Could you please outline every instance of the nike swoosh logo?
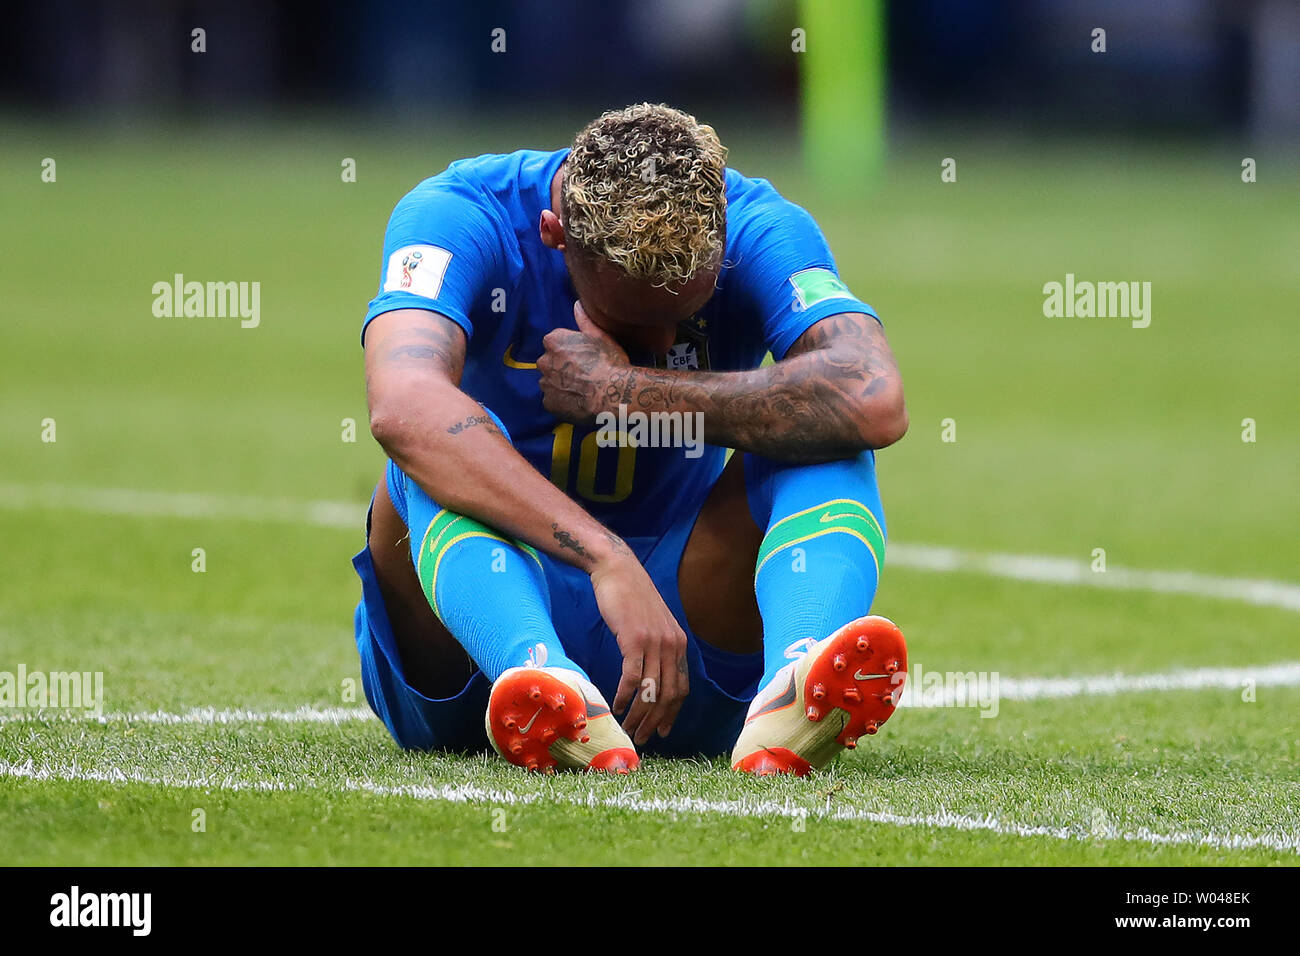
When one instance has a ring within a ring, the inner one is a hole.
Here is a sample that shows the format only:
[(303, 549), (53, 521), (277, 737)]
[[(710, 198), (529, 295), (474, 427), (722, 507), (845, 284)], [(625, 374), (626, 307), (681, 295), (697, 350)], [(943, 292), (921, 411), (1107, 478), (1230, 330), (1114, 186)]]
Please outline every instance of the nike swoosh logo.
[(859, 668), (853, 676), (856, 681), (861, 681), (879, 678), (886, 678), (892, 676), (888, 674), (863, 674)]
[(822, 523), (828, 523), (832, 521), (847, 518), (856, 518), (860, 519), (864, 516), (856, 513), (848, 513), (832, 514), (828, 512), (822, 515), (819, 520)]
[(778, 697), (767, 704), (757, 713), (747, 719), (746, 724), (766, 714), (790, 705), (796, 700), (796, 688), (795, 679), (792, 672), (787, 689)]
[(535, 722), (538, 717), (542, 712), (542, 708), (539, 708), (538, 710), (528, 722), (528, 723), (520, 728), (520, 734), (527, 734)]
[(514, 343), (511, 343), (508, 347), (503, 355), (503, 364), (507, 367), (515, 369), (528, 370), (537, 370), (537, 364), (517, 361), (513, 356)]

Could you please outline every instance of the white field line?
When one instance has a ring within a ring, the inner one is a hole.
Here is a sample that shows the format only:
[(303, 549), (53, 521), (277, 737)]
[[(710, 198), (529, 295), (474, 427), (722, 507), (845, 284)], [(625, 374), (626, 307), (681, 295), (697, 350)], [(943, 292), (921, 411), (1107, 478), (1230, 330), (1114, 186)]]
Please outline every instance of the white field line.
[[(1271, 580), (1221, 577), (1186, 571), (1142, 570), (1113, 567), (1097, 574), (1086, 561), (1052, 556), (970, 552), (946, 547), (890, 542), (886, 564), (907, 569), (943, 573), (961, 572), (1040, 583), (1187, 595), (1276, 607), (1300, 613), (1300, 584)], [(0, 484), (0, 508), (15, 510), (47, 509), (141, 517), (162, 517), (284, 522), (350, 531), (359, 538), (364, 527), (365, 504), (344, 502), (295, 500), (236, 496), (62, 486), (35, 486)]]
[(362, 720), (375, 719), (372, 710), (364, 707), (317, 708), (306, 706), (291, 710), (258, 711), (246, 709), (218, 709), (211, 707), (194, 708), (180, 713), (161, 711), (90, 713), (75, 708), (56, 710), (25, 710), (0, 711), (0, 726), (9, 723), (49, 723), (71, 721), (83, 721), (103, 724), (116, 723), (174, 726), (182, 725), (201, 726), (279, 723), (340, 724)]
[[(1190, 690), (1217, 690), (1239, 693), (1249, 682), (1256, 687), (1300, 687), (1300, 660), (1266, 665), (1237, 668), (1203, 668), (1134, 675), (1115, 674), (1071, 677), (1023, 678), (999, 677), (996, 690), (998, 701), (1025, 701), (1097, 696), (1112, 696), (1124, 693)], [(925, 674), (938, 674), (945, 678), (941, 696), (937, 685), (933, 690), (913, 684), (905, 684), (900, 707), (951, 707), (972, 702), (977, 688), (991, 686), (980, 682), (978, 673), (957, 672), (952, 680), (943, 672), (926, 670)]]
[(0, 484), (0, 507), (12, 510), (59, 510), (94, 514), (145, 517), (271, 521), (351, 530), (359, 536), (364, 533), (366, 505), (342, 502), (309, 501), (196, 493), (179, 493), (56, 485), (38, 486)]
[[(1161, 845), (1196, 845), (1224, 849), (1264, 848), (1300, 853), (1300, 834), (1253, 835), (1119, 830), (1111, 827), (1083, 832), (951, 813), (908, 815), (848, 808), (824, 812), (772, 801), (712, 801), (690, 798), (644, 800), (633, 796), (606, 798), (511, 793), (470, 786), (389, 786), (365, 780), (344, 780), (341, 790), (417, 799), (516, 805), (548, 801), (649, 813), (689, 813), (749, 817), (806, 817), (867, 822), (900, 827), (923, 827), (1080, 841), (1105, 840)], [(1199, 595), (1300, 611), (1300, 586), (1284, 582), (1223, 578), (1186, 572), (1145, 571), (1111, 568), (1103, 575), (1093, 574), (1087, 562), (1042, 556), (983, 554), (939, 547), (892, 544), (889, 560), (897, 566), (939, 572), (959, 571), (1031, 581)], [(0, 484), (0, 507), (18, 510), (38, 508), (131, 516), (287, 522), (359, 531), (365, 509), (348, 503), (50, 486), (36, 487)], [(1017, 700), (1115, 694), (1132, 691), (1228, 688), (1250, 678), (1261, 686), (1293, 686), (1300, 683), (1300, 662), (1231, 670), (1207, 669), (1132, 676), (1115, 675), (1069, 678), (1006, 679), (1000, 682), (1000, 698)], [(0, 763), (0, 774), (22, 779), (132, 783), (178, 788), (244, 791), (296, 791), (319, 789), (280, 781), (152, 776), (135, 771), (87, 771)], [(305, 708), (289, 711), (195, 709), (179, 714), (160, 711), (132, 714), (112, 713), (91, 719), (150, 724), (337, 723), (371, 718), (368, 708)], [(47, 720), (62, 714), (20, 712), (0, 714), (0, 723)]]
[(634, 794), (606, 797), (537, 793), (522, 794), (467, 785), (386, 785), (367, 780), (345, 780), (336, 788), (278, 781), (172, 775), (148, 775), (135, 770), (102, 771), (36, 766), (30, 761), (21, 765), (0, 761), (0, 775), (40, 781), (86, 781), (116, 784), (136, 784), (185, 789), (268, 792), (363, 792), (379, 796), (494, 805), (564, 804), (595, 809), (616, 809), (649, 814), (691, 814), (749, 818), (768, 817), (861, 822), (900, 827), (920, 827), (1088, 842), (1098, 840), (1172, 846), (1197, 846), (1233, 850), (1260, 848), (1300, 854), (1300, 834), (1276, 833), (1255, 835), (1184, 832), (1158, 832), (1145, 828), (1129, 831), (1108, 827), (1087, 830), (1030, 825), (988, 816), (978, 817), (941, 810), (937, 813), (913, 815), (853, 808), (830, 810), (809, 809), (794, 803), (757, 800), (717, 801), (698, 798), (644, 799)]
[(969, 552), (943, 547), (891, 542), (887, 547), (886, 565), (941, 573), (963, 572), (1031, 582), (1121, 590), (1190, 595), (1281, 608), (1300, 613), (1300, 584), (1271, 580), (1221, 577), (1186, 571), (1140, 570), (1113, 566), (1102, 572), (1094, 572), (1089, 562), (1051, 556)]
[[(1206, 668), (1134, 675), (1120, 674), (1046, 678), (998, 678), (998, 701), (1026, 701), (1094, 696), (1111, 696), (1123, 693), (1192, 690), (1218, 690), (1238, 693), (1248, 680), (1256, 687), (1300, 687), (1300, 661), (1239, 668)], [(278, 723), (340, 724), (372, 719), (373, 713), (366, 707), (317, 708), (305, 706), (292, 710), (270, 710), (196, 708), (177, 713), (163, 711), (113, 712), (96, 715), (77, 710), (40, 710), (19, 708), (0, 710), (0, 726), (11, 723), (46, 723), (83, 720), (101, 723), (119, 722), (142, 725), (196, 725), (203, 726)], [(952, 707), (970, 699), (978, 684), (973, 672), (969, 681), (945, 682), (941, 698), (937, 687), (932, 691), (906, 684), (900, 707)]]

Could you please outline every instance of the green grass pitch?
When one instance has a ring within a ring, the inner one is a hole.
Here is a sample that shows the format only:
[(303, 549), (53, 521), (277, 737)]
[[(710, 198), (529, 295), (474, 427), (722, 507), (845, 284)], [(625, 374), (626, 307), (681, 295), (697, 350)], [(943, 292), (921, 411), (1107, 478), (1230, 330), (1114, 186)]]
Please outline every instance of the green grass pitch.
[[(1143, 864), (1296, 864), (1300, 859), (1300, 687), (1291, 679), (1004, 701), (992, 720), (971, 708), (903, 708), (877, 737), (810, 780), (747, 780), (717, 762), (650, 761), (631, 779), (528, 778), (495, 759), (399, 753), (375, 719), (285, 720), (274, 715), (365, 706), (343, 694), (359, 677), (350, 624), (357, 589), (349, 562), (383, 457), (367, 434), (358, 325), (376, 282), (381, 235), (392, 204), (408, 187), (461, 154), (563, 143), (575, 122), (533, 131), (445, 129), (417, 136), (285, 124), (236, 134), (169, 127), (132, 133), (8, 123), (0, 143), (4, 373), (0, 378), (0, 671), (104, 671), (104, 723), (0, 708), (0, 842), (8, 864)], [(1240, 157), (1211, 147), (1094, 153), (993, 143), (960, 135), (898, 147), (881, 190), (868, 197), (820, 197), (802, 181), (786, 135), (760, 136), (718, 119), (740, 170), (766, 176), (819, 217), (850, 286), (881, 311), (905, 376), (912, 424), (908, 438), (879, 457), (891, 541), (971, 552), (1053, 556), (1088, 565), (1103, 547), (1109, 569), (1184, 571), (1237, 580), (1300, 581), (1300, 431), (1295, 382), (1300, 179), (1262, 154), (1258, 184), (1240, 182)], [(1036, 582), (887, 561), (876, 609), (898, 621), (925, 671), (994, 671), (1008, 679), (1270, 667), (1300, 661), (1298, 610), (1225, 597)], [(1125, 319), (1044, 318), (1042, 285), (1070, 274), (1087, 280), (1152, 282), (1151, 327), (1135, 330)], [(178, 272), (194, 279), (261, 282), (261, 326), (242, 330), (237, 319), (154, 317), (151, 287)], [(225, 722), (125, 716), (184, 714), (195, 708), (246, 711)], [(188, 517), (167, 512), (179, 493), (208, 510)], [(957, 159), (957, 183), (940, 182), (942, 158)], [(357, 159), (357, 183), (340, 181), (342, 158)], [(57, 182), (41, 183), (41, 158), (57, 160)], [(193, 549), (204, 548), (206, 572), (192, 572)], [(341, 440), (346, 418), (357, 421), (357, 441)], [(56, 441), (42, 442), (43, 420), (55, 420)], [(1245, 418), (1256, 422), (1256, 442), (1241, 440)], [(308, 502), (345, 502), (349, 507), (309, 511)]]

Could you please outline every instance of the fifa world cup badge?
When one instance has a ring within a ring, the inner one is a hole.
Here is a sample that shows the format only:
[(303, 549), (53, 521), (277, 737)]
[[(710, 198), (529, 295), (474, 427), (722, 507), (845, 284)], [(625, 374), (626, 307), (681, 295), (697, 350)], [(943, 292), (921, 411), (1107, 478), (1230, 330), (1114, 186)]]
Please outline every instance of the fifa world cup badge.
[(412, 283), (412, 274), (419, 265), (423, 257), (421, 251), (413, 251), (402, 259), (402, 269), (401, 288), (410, 288)]

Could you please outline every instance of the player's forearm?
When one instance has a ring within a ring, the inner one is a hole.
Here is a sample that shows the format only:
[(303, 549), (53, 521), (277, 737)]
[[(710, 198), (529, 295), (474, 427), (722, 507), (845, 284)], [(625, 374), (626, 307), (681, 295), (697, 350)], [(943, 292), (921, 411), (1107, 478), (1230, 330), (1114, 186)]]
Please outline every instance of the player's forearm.
[(449, 510), (471, 517), (590, 573), (602, 563), (631, 554), (626, 545), (535, 470), (508, 442), (479, 404), (450, 384), (434, 388), (422, 387), (387, 399), (387, 403), (372, 411), (372, 432), (391, 459), (433, 499)]
[(857, 359), (828, 349), (802, 354), (757, 370), (732, 372), (673, 371), (628, 367), (615, 372), (604, 403), (613, 411), (620, 404), (644, 412), (701, 413), (706, 442), (749, 451), (778, 460), (816, 462), (852, 457), (867, 448), (882, 448), (896, 441), (907, 428), (900, 387), (885, 375), (874, 375)]
[(906, 432), (907, 420), (900, 375), (878, 320), (864, 313), (841, 313), (815, 322), (789, 347), (783, 360), (764, 368), (732, 372), (668, 371), (632, 366), (624, 349), (575, 305), (578, 330), (552, 330), (543, 341), (546, 351), (538, 361), (545, 408), (565, 420), (582, 423), (625, 406), (629, 412), (701, 414), (705, 441), (781, 460), (812, 463), (852, 457), (866, 449), (882, 448), (898, 440)]

